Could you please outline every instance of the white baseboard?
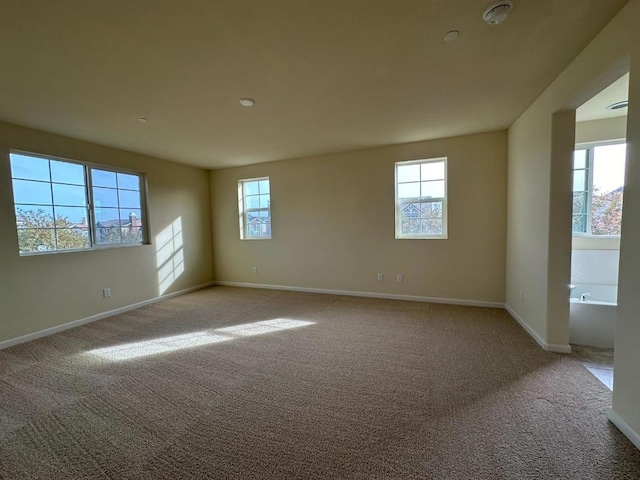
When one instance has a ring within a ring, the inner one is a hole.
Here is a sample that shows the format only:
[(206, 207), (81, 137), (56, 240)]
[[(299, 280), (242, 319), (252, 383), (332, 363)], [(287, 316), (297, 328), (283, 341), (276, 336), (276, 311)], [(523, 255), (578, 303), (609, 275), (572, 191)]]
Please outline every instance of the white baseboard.
[(569, 344), (565, 345), (557, 344), (549, 344), (534, 330), (522, 319), (518, 316), (516, 312), (506, 303), (504, 307), (507, 311), (525, 330), (544, 350), (557, 353), (571, 353), (571, 347)]
[(214, 282), (210, 282), (178, 291), (156, 297), (140, 302), (115, 309), (100, 313), (56, 326), (0, 342), (0, 350), (16, 345), (50, 335), (82, 325), (119, 314), (177, 296), (214, 285)]
[(627, 437), (636, 448), (640, 450), (640, 434), (637, 432), (627, 423), (612, 409), (608, 412), (607, 417), (611, 423), (612, 423)]
[(290, 291), (315, 293), (362, 297), (411, 301), (446, 304), (496, 308), (504, 308), (504, 303), (471, 300), (418, 296), (390, 294), (341, 290), (336, 290), (278, 285), (260, 284), (239, 282), (221, 281), (216, 281), (215, 285), (248, 288), (268, 289)]

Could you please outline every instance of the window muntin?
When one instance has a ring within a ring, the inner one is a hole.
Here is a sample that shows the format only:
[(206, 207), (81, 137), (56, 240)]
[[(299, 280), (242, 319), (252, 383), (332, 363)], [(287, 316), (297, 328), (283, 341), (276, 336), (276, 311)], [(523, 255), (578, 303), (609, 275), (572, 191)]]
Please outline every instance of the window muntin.
[(427, 239), (431, 238), (440, 239), (447, 238), (447, 158), (436, 158), (423, 160), (400, 162), (395, 163), (396, 185), (396, 202), (395, 221), (396, 239)]
[(622, 204), (623, 198), (626, 155), (626, 143), (610, 143), (579, 148), (574, 154), (573, 183), (573, 205), (572, 228), (574, 234), (581, 234), (593, 236), (619, 236), (621, 232)]
[(239, 180), (238, 185), (240, 239), (271, 239), (271, 233), (270, 190), (270, 184), (268, 176), (263, 178)]
[[(50, 157), (11, 151), (10, 155), (15, 211), (20, 255), (76, 250), (82, 250), (104, 245), (141, 244), (145, 242), (146, 236), (143, 220), (144, 182), (141, 174), (121, 171)], [(114, 178), (108, 189), (106, 203), (94, 181), (100, 186), (102, 173)]]

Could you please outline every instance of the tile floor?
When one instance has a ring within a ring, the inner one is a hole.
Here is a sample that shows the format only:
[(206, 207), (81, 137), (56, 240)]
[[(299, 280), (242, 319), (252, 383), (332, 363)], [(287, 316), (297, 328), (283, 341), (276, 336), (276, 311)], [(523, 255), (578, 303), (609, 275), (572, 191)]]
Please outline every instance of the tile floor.
[(572, 351), (571, 355), (582, 363), (585, 368), (611, 390), (613, 389), (613, 355), (614, 353), (612, 349), (608, 349), (586, 346), (572, 345)]

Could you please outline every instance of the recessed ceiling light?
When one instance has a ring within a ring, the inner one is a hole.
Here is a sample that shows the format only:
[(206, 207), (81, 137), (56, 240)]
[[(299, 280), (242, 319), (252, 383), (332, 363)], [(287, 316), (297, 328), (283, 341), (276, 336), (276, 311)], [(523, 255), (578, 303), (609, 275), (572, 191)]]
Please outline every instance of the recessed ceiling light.
[(242, 106), (249, 107), (253, 106), (255, 104), (255, 100), (251, 98), (241, 98), (239, 101), (239, 102)]
[(453, 41), (458, 38), (458, 37), (460, 33), (458, 30), (452, 30), (448, 32), (443, 36), (444, 41), (449, 42)]
[(149, 120), (147, 118), (141, 117), (136, 119), (138, 120), (138, 121), (143, 123), (147, 123)]
[(512, 2), (509, 0), (503, 0), (493, 4), (486, 9), (483, 14), (483, 20), (490, 25), (496, 25), (502, 23), (507, 17), (513, 6)]
[(610, 110), (616, 110), (626, 108), (628, 107), (628, 100), (624, 100), (624, 101), (617, 102), (608, 106), (607, 109)]

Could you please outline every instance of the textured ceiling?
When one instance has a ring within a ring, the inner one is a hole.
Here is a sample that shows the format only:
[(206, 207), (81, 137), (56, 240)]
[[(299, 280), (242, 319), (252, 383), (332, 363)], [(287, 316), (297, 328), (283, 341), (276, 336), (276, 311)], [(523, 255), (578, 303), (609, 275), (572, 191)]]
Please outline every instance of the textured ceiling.
[[(487, 131), (508, 127), (623, 6), (627, 0), (513, 0), (514, 8), (506, 22), (495, 27), (485, 24), (480, 16), (491, 0), (142, 0), (89, 1), (85, 0), (11, 0), (2, 2), (3, 25), (0, 31), (0, 120), (207, 168), (215, 168)], [(459, 29), (462, 35), (450, 44), (441, 40), (449, 29)], [(255, 107), (240, 107), (239, 97), (255, 97)], [(138, 116), (150, 119), (146, 124), (137, 121)]]

